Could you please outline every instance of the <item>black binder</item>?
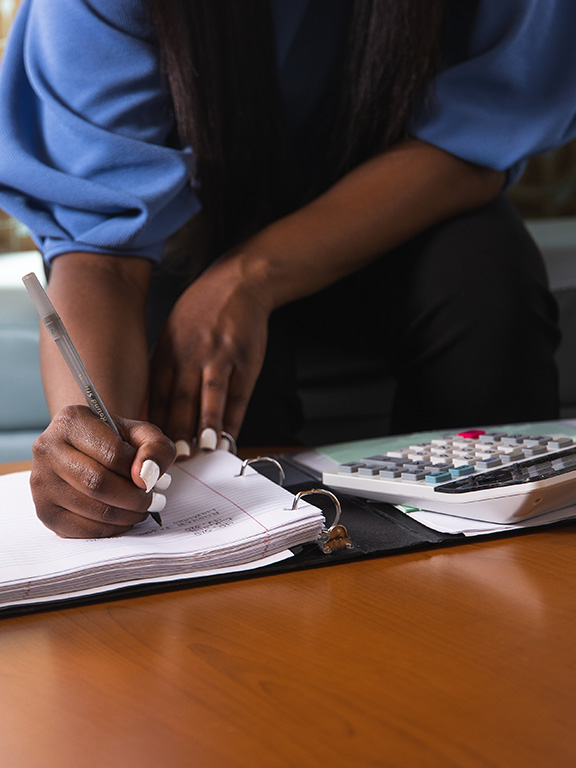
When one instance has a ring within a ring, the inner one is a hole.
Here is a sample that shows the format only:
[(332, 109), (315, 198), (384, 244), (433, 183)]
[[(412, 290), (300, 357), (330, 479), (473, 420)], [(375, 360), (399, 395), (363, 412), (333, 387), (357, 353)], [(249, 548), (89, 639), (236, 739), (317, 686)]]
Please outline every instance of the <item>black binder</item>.
[[(325, 534), (319, 540), (292, 548), (292, 557), (256, 569), (212, 575), (190, 577), (163, 583), (136, 584), (108, 592), (102, 592), (87, 596), (69, 597), (48, 602), (4, 608), (0, 616), (65, 608), (74, 605), (117, 600), (125, 597), (187, 589), (213, 583), (261, 577), (271, 574), (340, 565), (364, 559), (381, 557), (412, 551), (437, 549), (471, 542), (463, 533), (441, 533), (427, 527), (390, 504), (368, 501), (340, 493), (336, 495), (322, 485), (320, 477), (315, 471), (299, 463), (291, 453), (275, 457), (257, 457), (245, 460), (244, 464), (253, 463), (253, 468), (277, 482), (281, 473), (283, 486), (294, 495), (297, 503), (298, 497), (307, 497), (307, 501), (320, 508), (326, 517)], [(527, 528), (517, 528), (474, 536), (473, 541), (529, 534), (553, 525), (568, 525), (569, 521), (555, 523)], [(328, 541), (330, 531), (332, 535), (333, 548)]]

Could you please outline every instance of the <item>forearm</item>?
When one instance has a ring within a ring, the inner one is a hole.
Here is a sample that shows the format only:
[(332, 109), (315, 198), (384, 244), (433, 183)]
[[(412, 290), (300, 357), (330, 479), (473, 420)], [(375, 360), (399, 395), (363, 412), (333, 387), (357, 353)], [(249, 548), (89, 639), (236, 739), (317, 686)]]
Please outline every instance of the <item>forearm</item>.
[[(53, 263), (48, 292), (105, 404), (111, 412), (132, 418), (140, 417), (146, 394), (148, 379), (148, 357), (144, 317), (145, 303), (150, 273), (150, 263), (144, 260), (80, 253), (60, 255)], [(77, 383), (70, 373), (55, 344), (42, 329), (40, 343), (43, 382), (50, 413), (53, 415), (66, 405), (85, 402)]]
[(232, 257), (238, 260), (237, 267), (266, 300), (271, 309), (320, 290), (430, 227), (457, 214), (489, 202), (503, 186), (504, 174), (472, 165), (428, 144), (415, 140), (406, 142), (364, 163), (307, 206), (267, 227), (236, 250)]

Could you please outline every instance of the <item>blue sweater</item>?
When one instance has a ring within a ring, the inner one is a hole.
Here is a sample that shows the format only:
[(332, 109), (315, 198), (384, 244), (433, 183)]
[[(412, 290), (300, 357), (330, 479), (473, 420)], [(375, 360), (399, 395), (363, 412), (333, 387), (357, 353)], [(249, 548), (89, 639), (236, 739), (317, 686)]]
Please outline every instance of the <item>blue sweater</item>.
[[(195, 190), (189, 181), (194, 148), (173, 148), (168, 140), (173, 128), (169, 94), (159, 68), (157, 45), (144, 0), (24, 0), (11, 31), (0, 71), (0, 206), (27, 225), (47, 261), (69, 250), (132, 254), (160, 261), (165, 241), (201, 207)], [(456, 2), (449, 16), (449, 32), (431, 106), (416, 110), (411, 134), (467, 160), (507, 172), (514, 181), (528, 157), (562, 144), (576, 135), (576, 0), (477, 0), (474, 17)], [(275, 25), (280, 86), (293, 133), (304, 137), (340, 52), (347, 0), (271, 0)], [(307, 68), (306, 50), (314, 53)]]

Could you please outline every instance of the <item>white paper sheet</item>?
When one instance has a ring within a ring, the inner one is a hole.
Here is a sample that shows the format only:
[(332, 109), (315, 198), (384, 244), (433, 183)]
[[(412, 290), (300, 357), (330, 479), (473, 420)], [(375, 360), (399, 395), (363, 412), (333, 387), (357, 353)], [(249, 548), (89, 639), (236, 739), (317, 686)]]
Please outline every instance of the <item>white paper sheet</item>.
[(324, 517), (319, 509), (303, 501), (292, 511), (293, 495), (249, 467), (239, 476), (241, 461), (229, 452), (216, 451), (172, 466), (173, 481), (167, 492), (167, 505), (162, 514), (163, 525), (160, 529), (150, 518), (119, 537), (93, 540), (61, 539), (42, 525), (36, 516), (29, 486), (29, 473), (17, 473), (0, 477), (0, 487), (2, 536), (0, 540), (0, 607), (11, 605), (89, 594), (130, 585), (233, 571), (239, 568), (259, 567), (276, 559), (290, 556), (289, 548), (317, 538), (324, 524)]

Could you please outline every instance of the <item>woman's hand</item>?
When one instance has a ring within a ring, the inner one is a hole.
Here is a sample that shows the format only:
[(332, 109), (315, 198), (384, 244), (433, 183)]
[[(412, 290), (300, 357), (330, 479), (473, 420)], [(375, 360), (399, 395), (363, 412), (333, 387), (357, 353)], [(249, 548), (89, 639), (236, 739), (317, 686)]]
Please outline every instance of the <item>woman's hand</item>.
[(265, 296), (260, 295), (252, 282), (243, 273), (241, 259), (231, 255), (210, 268), (188, 288), (178, 301), (159, 340), (152, 367), (149, 412), (151, 421), (158, 425), (175, 441), (183, 440), (190, 446), (198, 435), (200, 447), (214, 448), (222, 430), (237, 438), (255, 384), (261, 369), (265, 354), (269, 314)]
[(211, 427), (214, 442), (221, 428), (236, 437), (263, 361), (270, 312), (283, 305), (315, 293), (355, 271), (440, 221), (487, 203), (501, 190), (504, 174), (472, 164), (419, 140), (407, 140), (361, 164), (312, 202), (265, 227), (204, 273), (184, 294), (176, 305), (159, 344), (152, 375), (150, 418), (175, 439), (189, 440)]
[(153, 492), (152, 487), (156, 479), (167, 471), (175, 457), (174, 445), (158, 428), (145, 422), (113, 417), (122, 436), (120, 438), (85, 406), (68, 406), (59, 411), (49, 426), (34, 444), (31, 486), (38, 517), (48, 527), (62, 537), (81, 538), (109, 537), (128, 531), (132, 526), (146, 519), (150, 510), (159, 510), (163, 498)]

